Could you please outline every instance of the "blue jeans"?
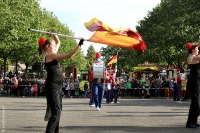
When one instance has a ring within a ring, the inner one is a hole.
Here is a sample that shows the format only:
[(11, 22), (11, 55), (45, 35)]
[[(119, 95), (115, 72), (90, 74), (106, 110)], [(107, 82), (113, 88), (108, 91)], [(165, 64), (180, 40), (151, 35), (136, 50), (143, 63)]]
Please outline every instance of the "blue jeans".
[(10, 87), (10, 95), (13, 95), (13, 87)]
[(159, 97), (160, 95), (160, 89), (159, 88), (155, 88), (154, 92), (155, 90), (155, 97)]
[[(103, 99), (104, 93), (105, 92), (105, 84), (102, 85), (102, 99)], [(104, 101), (102, 100), (102, 101)]]
[(103, 96), (105, 85), (103, 84), (99, 85), (95, 83), (94, 83), (92, 87), (93, 89), (93, 93), (95, 105), (96, 108), (101, 108), (101, 107)]
[(32, 96), (31, 91), (31, 86), (28, 86), (28, 96)]
[(90, 80), (90, 85), (91, 95), (89, 103), (89, 105), (94, 105), (95, 104), (94, 101), (93, 86), (93, 82), (91, 81)]

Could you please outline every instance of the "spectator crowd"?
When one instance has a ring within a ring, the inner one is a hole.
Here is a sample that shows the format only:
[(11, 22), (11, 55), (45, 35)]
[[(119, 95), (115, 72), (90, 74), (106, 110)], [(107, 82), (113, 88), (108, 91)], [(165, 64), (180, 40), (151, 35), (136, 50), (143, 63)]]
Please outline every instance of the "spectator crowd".
[[(148, 86), (145, 84), (148, 84), (144, 81), (136, 79), (129, 79), (126, 81), (122, 78), (116, 78), (117, 87), (116, 88), (118, 97), (119, 96), (125, 96), (145, 98), (158, 97), (163, 96), (161, 97), (165, 97), (168, 99), (172, 96), (174, 101), (180, 102), (180, 96), (184, 97), (185, 96), (186, 86), (186, 81), (182, 79), (178, 76), (178, 78), (166, 79), (156, 78), (151, 80)], [(12, 95), (17, 96), (23, 97), (27, 96), (34, 97), (41, 96), (45, 96), (45, 92), (44, 87), (45, 80), (36, 78), (32, 79), (33, 78), (25, 79), (26, 78), (16, 76), (16, 74), (9, 74), (9, 76), (4, 78), (0, 78), (0, 94), (4, 96)], [(69, 98), (76, 97), (80, 96), (80, 95), (88, 98), (92, 95), (89, 93), (91, 92), (89, 87), (83, 87), (87, 89), (81, 90), (79, 86), (81, 80), (79, 79), (76, 80), (68, 78), (63, 78), (63, 97)]]

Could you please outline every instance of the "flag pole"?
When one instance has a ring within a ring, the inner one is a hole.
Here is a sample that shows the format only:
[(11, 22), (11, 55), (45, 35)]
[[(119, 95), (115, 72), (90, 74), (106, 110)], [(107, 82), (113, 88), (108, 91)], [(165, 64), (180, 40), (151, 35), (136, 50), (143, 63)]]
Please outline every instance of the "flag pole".
[[(55, 35), (63, 37), (76, 39), (81, 40), (81, 38), (79, 38), (75, 37), (62, 34), (55, 33), (51, 33), (51, 35)], [(41, 33), (47, 33), (48, 31), (39, 30), (28, 28), (28, 31), (36, 32)], [(84, 39), (84, 41), (88, 41), (88, 39)]]
[[(117, 61), (116, 61), (116, 65), (115, 68), (117, 72)], [(118, 58), (118, 51), (116, 55), (117, 55), (117, 58)], [(118, 60), (118, 59), (117, 59)]]
[[(116, 60), (115, 71), (116, 71), (115, 76), (116, 79), (117, 75), (117, 58)], [(116, 54), (116, 55), (118, 59), (118, 51)]]

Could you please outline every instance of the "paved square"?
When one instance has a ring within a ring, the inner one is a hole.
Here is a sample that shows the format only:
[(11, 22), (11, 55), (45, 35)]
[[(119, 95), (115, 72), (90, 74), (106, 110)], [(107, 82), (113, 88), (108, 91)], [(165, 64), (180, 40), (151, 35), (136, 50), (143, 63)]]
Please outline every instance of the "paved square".
[[(89, 107), (88, 103), (89, 99), (83, 98), (63, 98), (63, 109), (60, 122), (60, 132), (63, 133), (188, 133), (192, 132), (193, 133), (200, 132), (200, 129), (191, 129), (185, 128), (190, 102), (177, 103), (172, 100), (162, 99), (120, 99), (120, 104), (106, 104), (104, 99), (101, 110), (97, 111), (94, 107)], [(43, 120), (46, 108), (46, 98), (30, 98), (0, 97), (0, 109), (1, 107), (0, 126), (1, 132), (10, 133), (44, 133), (46, 126), (47, 122)]]

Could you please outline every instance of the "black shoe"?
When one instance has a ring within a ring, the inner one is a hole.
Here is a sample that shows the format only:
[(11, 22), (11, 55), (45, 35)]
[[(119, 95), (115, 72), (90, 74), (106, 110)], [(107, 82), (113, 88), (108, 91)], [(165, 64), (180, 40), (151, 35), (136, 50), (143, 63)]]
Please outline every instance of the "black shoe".
[(197, 127), (195, 123), (195, 125), (191, 123), (190, 124), (186, 124), (186, 128), (198, 128), (198, 125)]
[(198, 127), (200, 127), (200, 124), (198, 123), (194, 124)]

